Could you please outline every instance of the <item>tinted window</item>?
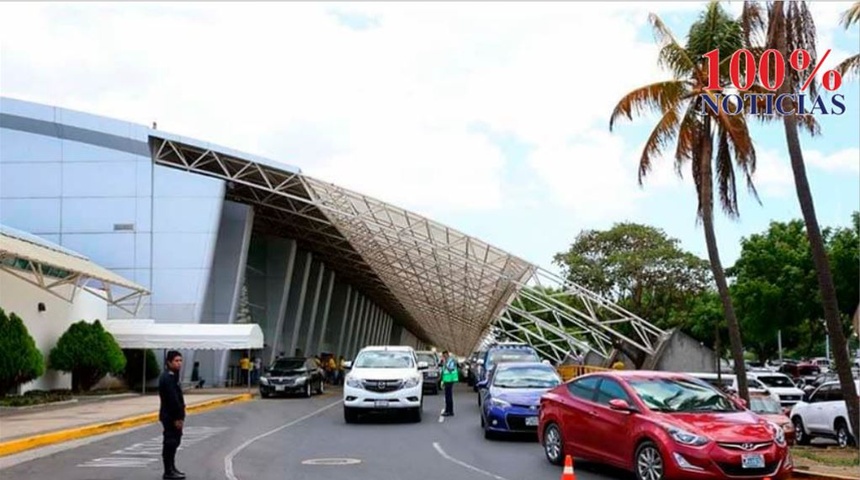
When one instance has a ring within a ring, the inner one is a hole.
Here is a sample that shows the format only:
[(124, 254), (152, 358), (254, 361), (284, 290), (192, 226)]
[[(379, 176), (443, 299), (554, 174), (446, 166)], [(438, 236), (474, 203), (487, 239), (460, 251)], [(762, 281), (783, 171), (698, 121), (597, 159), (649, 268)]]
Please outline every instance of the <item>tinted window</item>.
[(427, 362), (429, 366), (436, 366), (439, 362), (434, 354), (422, 353), (416, 353), (417, 361), (420, 362)]
[(606, 378), (601, 383), (598, 391), (597, 402), (608, 406), (610, 400), (615, 399), (621, 399), (630, 402), (630, 399), (626, 392), (620, 384), (614, 380)]
[(295, 370), (302, 369), (306, 367), (305, 361), (302, 359), (288, 359), (286, 360), (276, 360), (271, 368), (275, 370)]
[(573, 396), (586, 400), (593, 401), (595, 391), (600, 377), (592, 376), (594, 377), (588, 377), (576, 380), (568, 384), (568, 389)]
[(509, 368), (499, 367), (492, 379), (493, 386), (501, 388), (553, 388), (561, 383), (560, 377), (553, 369), (542, 366), (530, 366), (526, 367), (517, 367)]
[(757, 376), (757, 379), (766, 385), (770, 387), (787, 388), (794, 388), (795, 386), (793, 382), (787, 377), (783, 376)]
[(371, 351), (362, 352), (355, 361), (354, 368), (411, 368), (415, 366), (412, 353), (403, 351)]
[(488, 355), (487, 364), (488, 367), (492, 367), (494, 364), (508, 362), (539, 362), (540, 360), (534, 352), (524, 349), (504, 349), (490, 352)]
[(841, 386), (835, 385), (830, 387), (826, 400), (827, 401), (845, 401), (841, 391)]
[(629, 385), (649, 408), (653, 410), (669, 412), (718, 411), (736, 411), (737, 407), (727, 398), (716, 390), (697, 381), (679, 377), (680, 378), (638, 378), (629, 380)]

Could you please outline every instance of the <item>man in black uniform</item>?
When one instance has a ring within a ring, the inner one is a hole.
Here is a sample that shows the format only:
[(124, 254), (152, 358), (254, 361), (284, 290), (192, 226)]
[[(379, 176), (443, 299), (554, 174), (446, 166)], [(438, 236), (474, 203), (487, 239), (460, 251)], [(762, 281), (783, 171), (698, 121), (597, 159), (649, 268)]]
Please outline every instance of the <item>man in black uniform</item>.
[(183, 359), (179, 351), (168, 351), (166, 358), (166, 367), (159, 379), (160, 410), (159, 417), (163, 427), (163, 446), (162, 455), (165, 472), (163, 476), (163, 480), (180, 480), (186, 478), (184, 473), (180, 472), (175, 465), (175, 457), (181, 441), (185, 415), (185, 403), (179, 377)]

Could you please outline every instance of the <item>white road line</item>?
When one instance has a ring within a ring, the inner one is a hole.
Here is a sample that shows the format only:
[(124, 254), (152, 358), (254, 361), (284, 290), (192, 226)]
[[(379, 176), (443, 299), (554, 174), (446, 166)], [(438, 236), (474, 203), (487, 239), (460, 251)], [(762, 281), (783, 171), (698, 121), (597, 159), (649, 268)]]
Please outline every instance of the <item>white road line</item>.
[(433, 446), (440, 455), (447, 460), (451, 462), (473, 471), (492, 478), (496, 480), (509, 480), (505, 478), (487, 471), (481, 469), (469, 464), (454, 458), (448, 455), (441, 447), (437, 442), (433, 442)]
[(443, 408), (440, 412), (440, 415), (438, 419), (438, 423), (443, 423), (445, 418), (443, 415), (445, 410)]
[(303, 421), (313, 417), (329, 409), (342, 403), (342, 399), (332, 403), (313, 412), (255, 437), (241, 444), (227, 455), (224, 460), (225, 474), (229, 480), (240, 480), (234, 473), (233, 466), (233, 460), (241, 451), (256, 441), (295, 425)]

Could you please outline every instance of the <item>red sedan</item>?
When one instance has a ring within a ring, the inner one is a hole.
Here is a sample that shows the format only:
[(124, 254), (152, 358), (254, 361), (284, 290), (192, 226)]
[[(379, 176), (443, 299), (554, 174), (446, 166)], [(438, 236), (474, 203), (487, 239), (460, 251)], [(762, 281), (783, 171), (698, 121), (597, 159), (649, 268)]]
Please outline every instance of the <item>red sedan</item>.
[(782, 428), (739, 406), (725, 395), (706, 383), (685, 374), (645, 371), (609, 371), (583, 376), (549, 391), (541, 399), (538, 435), (548, 460), (561, 465), (566, 455), (615, 466), (633, 472), (638, 480), (677, 480), (758, 479), (769, 477), (774, 480), (790, 478), (793, 466)]

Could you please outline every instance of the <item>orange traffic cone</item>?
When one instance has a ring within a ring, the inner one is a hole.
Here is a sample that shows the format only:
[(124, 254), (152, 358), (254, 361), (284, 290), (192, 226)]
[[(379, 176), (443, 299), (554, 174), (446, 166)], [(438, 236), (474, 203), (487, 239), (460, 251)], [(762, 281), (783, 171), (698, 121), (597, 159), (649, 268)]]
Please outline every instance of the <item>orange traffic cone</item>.
[(563, 472), (560, 480), (576, 480), (576, 476), (575, 474), (573, 465), (574, 463), (573, 459), (571, 455), (567, 455), (565, 459), (565, 464)]

